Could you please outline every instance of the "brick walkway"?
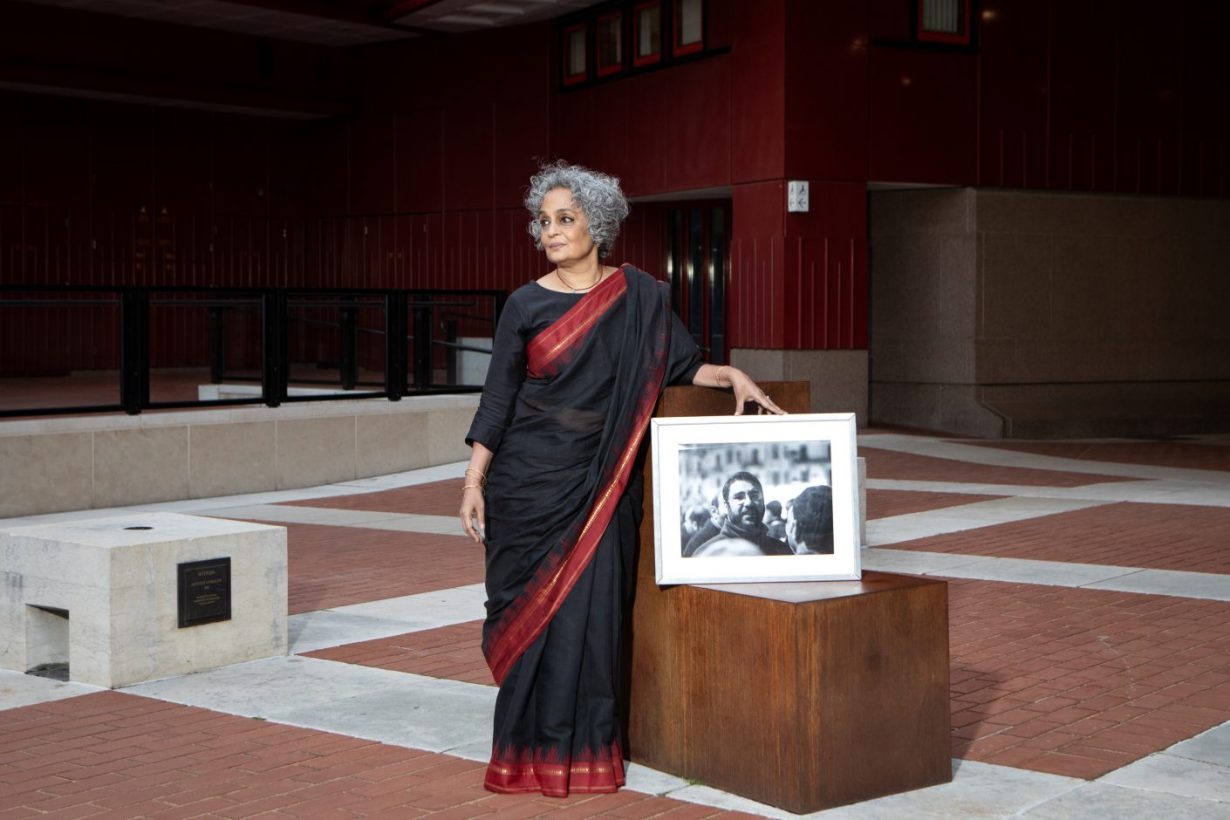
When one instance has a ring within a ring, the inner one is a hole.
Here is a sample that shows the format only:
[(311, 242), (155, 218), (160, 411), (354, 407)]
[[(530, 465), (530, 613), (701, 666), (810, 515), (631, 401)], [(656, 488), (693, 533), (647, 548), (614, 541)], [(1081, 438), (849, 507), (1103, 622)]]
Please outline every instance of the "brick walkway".
[[(0, 818), (46, 816), (250, 817), (259, 814), (298, 817), (476, 817), (709, 817), (729, 811), (626, 790), (618, 794), (554, 799), (492, 795), (481, 788), (483, 765), (466, 759), (117, 692), (100, 692), (0, 711)], [(962, 759), (1084, 779), (1098, 778), (1230, 719), (1230, 601), (955, 578), (950, 579), (952, 754)], [(1096, 506), (893, 543), (891, 550), (1166, 569), (1230, 576), (1230, 507), (1113, 500), (1100, 496)], [(289, 529), (290, 612), (303, 613), (479, 584), (483, 576), (483, 549), (463, 537), (349, 526), (291, 523)], [(1052, 489), (1060, 499), (1096, 483), (1103, 494), (1141, 478), (976, 463), (872, 446), (860, 448), (871, 478), (927, 482), (926, 490), (868, 489), (868, 518), (878, 519), (939, 511), (958, 515), (962, 507), (1014, 496), (962, 492), (962, 483)], [(303, 657), (492, 687), (479, 646), (481, 621), (465, 622), (303, 652)], [(1225, 470), (1227, 448), (1218, 445), (1064, 443), (986, 443), (989, 449), (1180, 469)], [(454, 517), (457, 511), (456, 479), (374, 492), (286, 502), (291, 506)]]
[(1230, 509), (1222, 508), (1132, 503), (1117, 503), (985, 528), (892, 544), (893, 548), (940, 552), (1225, 574), (1230, 573)]
[(867, 501), (867, 519), (869, 520), (926, 511), (942, 509), (995, 499), (1004, 496), (933, 492), (924, 492), (871, 489), (866, 491)]
[(1096, 777), (1230, 719), (1230, 604), (1165, 597), (950, 579), (951, 676), (954, 748), (955, 756), (1077, 777)]
[(492, 678), (481, 650), (481, 620), (320, 650), (306, 654), (313, 657), (391, 670), (488, 685), (492, 685)]
[(331, 817), (545, 817), (700, 818), (734, 813), (624, 790), (617, 794), (551, 799), (490, 794), (481, 787), (484, 765), (451, 757), (112, 692), (106, 692), (0, 712), (0, 817), (80, 817), (233, 818), (263, 815), (310, 818)]
[(456, 481), (442, 481), (432, 483), (362, 494), (291, 502), (292, 505), (339, 509), (437, 515), (454, 517), (459, 516), (460, 494)]
[(466, 537), (308, 524), (278, 524), (288, 529), (289, 589), (289, 613), (295, 614), (482, 582), (484, 569), (482, 548)]

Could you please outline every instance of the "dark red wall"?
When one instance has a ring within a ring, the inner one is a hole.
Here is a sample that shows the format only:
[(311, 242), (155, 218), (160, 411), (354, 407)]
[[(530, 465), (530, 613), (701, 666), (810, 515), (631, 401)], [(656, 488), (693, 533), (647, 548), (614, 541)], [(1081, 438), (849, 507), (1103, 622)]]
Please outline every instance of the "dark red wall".
[[(926, 48), (913, 42), (913, 0), (709, 0), (709, 56), (681, 65), (566, 92), (555, 84), (556, 33), (552, 23), (344, 50), (333, 50), (18, 4), (0, 34), (6, 56), (0, 79), (262, 108), (280, 116), (256, 116), (5, 92), (0, 98), (0, 283), (259, 285), (379, 287), (514, 287), (544, 270), (528, 239), (519, 197), (538, 160), (562, 157), (620, 174), (633, 197), (712, 188), (729, 191), (732, 203), (731, 344), (789, 349), (866, 346), (866, 185), (868, 181), (1200, 196), (1227, 196), (1230, 57), (1219, 39), (1230, 26), (1230, 5), (1216, 0), (1181, 0), (1163, 7), (1137, 0), (986, 0), (972, 49)], [(648, 210), (629, 221), (619, 254), (654, 271), (660, 268), (662, 228)], [(784, 185), (790, 178), (810, 181), (812, 206), (808, 215), (786, 215)]]

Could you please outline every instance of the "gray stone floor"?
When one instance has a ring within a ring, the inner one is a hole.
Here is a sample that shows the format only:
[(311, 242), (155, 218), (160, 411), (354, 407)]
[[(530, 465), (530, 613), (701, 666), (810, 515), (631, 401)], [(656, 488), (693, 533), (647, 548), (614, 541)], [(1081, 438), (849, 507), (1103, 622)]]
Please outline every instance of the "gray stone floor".
[[(492, 687), (302, 657), (297, 653), (473, 620), (483, 616), (482, 586), (473, 585), (292, 616), (290, 623), (292, 655), (129, 687), (123, 691), (173, 702), (485, 761), (495, 692)], [(949, 442), (938, 438), (884, 434), (860, 436), (860, 445), (989, 464), (1126, 476), (1144, 481), (1096, 484), (1072, 489), (870, 480), (868, 487), (1002, 495), (1006, 498), (867, 522), (868, 546), (861, 552), (864, 568), (969, 578), (1115, 590), (1230, 601), (1230, 576), (896, 550), (891, 545), (906, 540), (1122, 501), (1230, 506), (1230, 487), (1226, 473), (1061, 459)], [(1092, 781), (954, 759), (954, 782), (815, 814), (827, 818), (1119, 818), (1123, 817), (1230, 818), (1230, 726), (1229, 722)], [(459, 524), (448, 517), (273, 506), (281, 502), (359, 493), (461, 477), (463, 463), (303, 490), (157, 504), (128, 508), (433, 533), (457, 533)], [(775, 817), (797, 816), (633, 764), (627, 788), (696, 803)], [(96, 689), (0, 671), (0, 710), (80, 695)], [(117, 509), (0, 520), (0, 527), (123, 513)]]

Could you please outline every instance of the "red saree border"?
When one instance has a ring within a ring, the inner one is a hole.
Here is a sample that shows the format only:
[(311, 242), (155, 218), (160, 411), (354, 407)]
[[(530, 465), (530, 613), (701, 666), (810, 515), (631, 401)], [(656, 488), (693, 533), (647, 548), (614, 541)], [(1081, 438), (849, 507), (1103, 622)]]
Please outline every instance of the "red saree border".
[(632, 422), (631, 434), (617, 461), (609, 483), (599, 492), (576, 540), (557, 560), (542, 567), (508, 611), (486, 645), (487, 663), (496, 684), (502, 684), (510, 669), (544, 630), (590, 562), (623, 494), (638, 450), (648, 428), (667, 367), (664, 359), (659, 359), (643, 385)]
[[(648, 427), (659, 391), (651, 389), (643, 392), (639, 399), (629, 442), (621, 453), (609, 484), (599, 494), (575, 543), (560, 560), (545, 568), (532, 579), (520, 599), (512, 606), (498, 633), (491, 636), (487, 661), (496, 683), (501, 685), (512, 666), (544, 630), (590, 562), (604, 533), (627, 483), (631, 468)], [(665, 369), (665, 361), (660, 361), (649, 377), (648, 384), (660, 385)]]
[(554, 375), (567, 360), (566, 356), (607, 311), (614, 304), (623, 296), (627, 289), (627, 274), (622, 266), (617, 271), (618, 275), (611, 275), (581, 299), (553, 324), (529, 342), (526, 347), (528, 375), (535, 378)]
[(620, 744), (616, 741), (608, 748), (563, 762), (558, 753), (544, 754), (540, 751), (521, 750), (500, 752), (494, 750), (485, 776), (484, 787), (492, 792), (505, 793), (539, 792), (550, 797), (566, 797), (571, 793), (589, 794), (614, 792), (625, 783), (625, 768)]

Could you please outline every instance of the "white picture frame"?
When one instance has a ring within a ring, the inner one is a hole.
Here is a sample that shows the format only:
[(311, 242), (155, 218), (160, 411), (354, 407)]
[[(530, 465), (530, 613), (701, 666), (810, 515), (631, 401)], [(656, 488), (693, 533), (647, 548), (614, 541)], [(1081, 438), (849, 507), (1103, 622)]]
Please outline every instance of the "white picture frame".
[[(656, 579), (659, 585), (791, 581), (857, 580), (861, 578), (855, 414), (849, 413), (653, 418), (651, 424), (653, 470)], [(831, 545), (817, 533), (827, 532), (821, 512), (826, 494), (831, 498)], [(760, 528), (753, 524), (758, 483), (737, 474), (749, 474), (758, 479), (763, 515)], [(781, 505), (781, 527), (770, 513), (774, 500)], [(709, 526), (701, 524), (701, 507), (709, 507)], [(778, 549), (776, 536), (789, 527), (790, 533), (784, 536)], [(723, 484), (734, 499), (722, 498)], [(816, 548), (809, 548), (807, 531)]]

